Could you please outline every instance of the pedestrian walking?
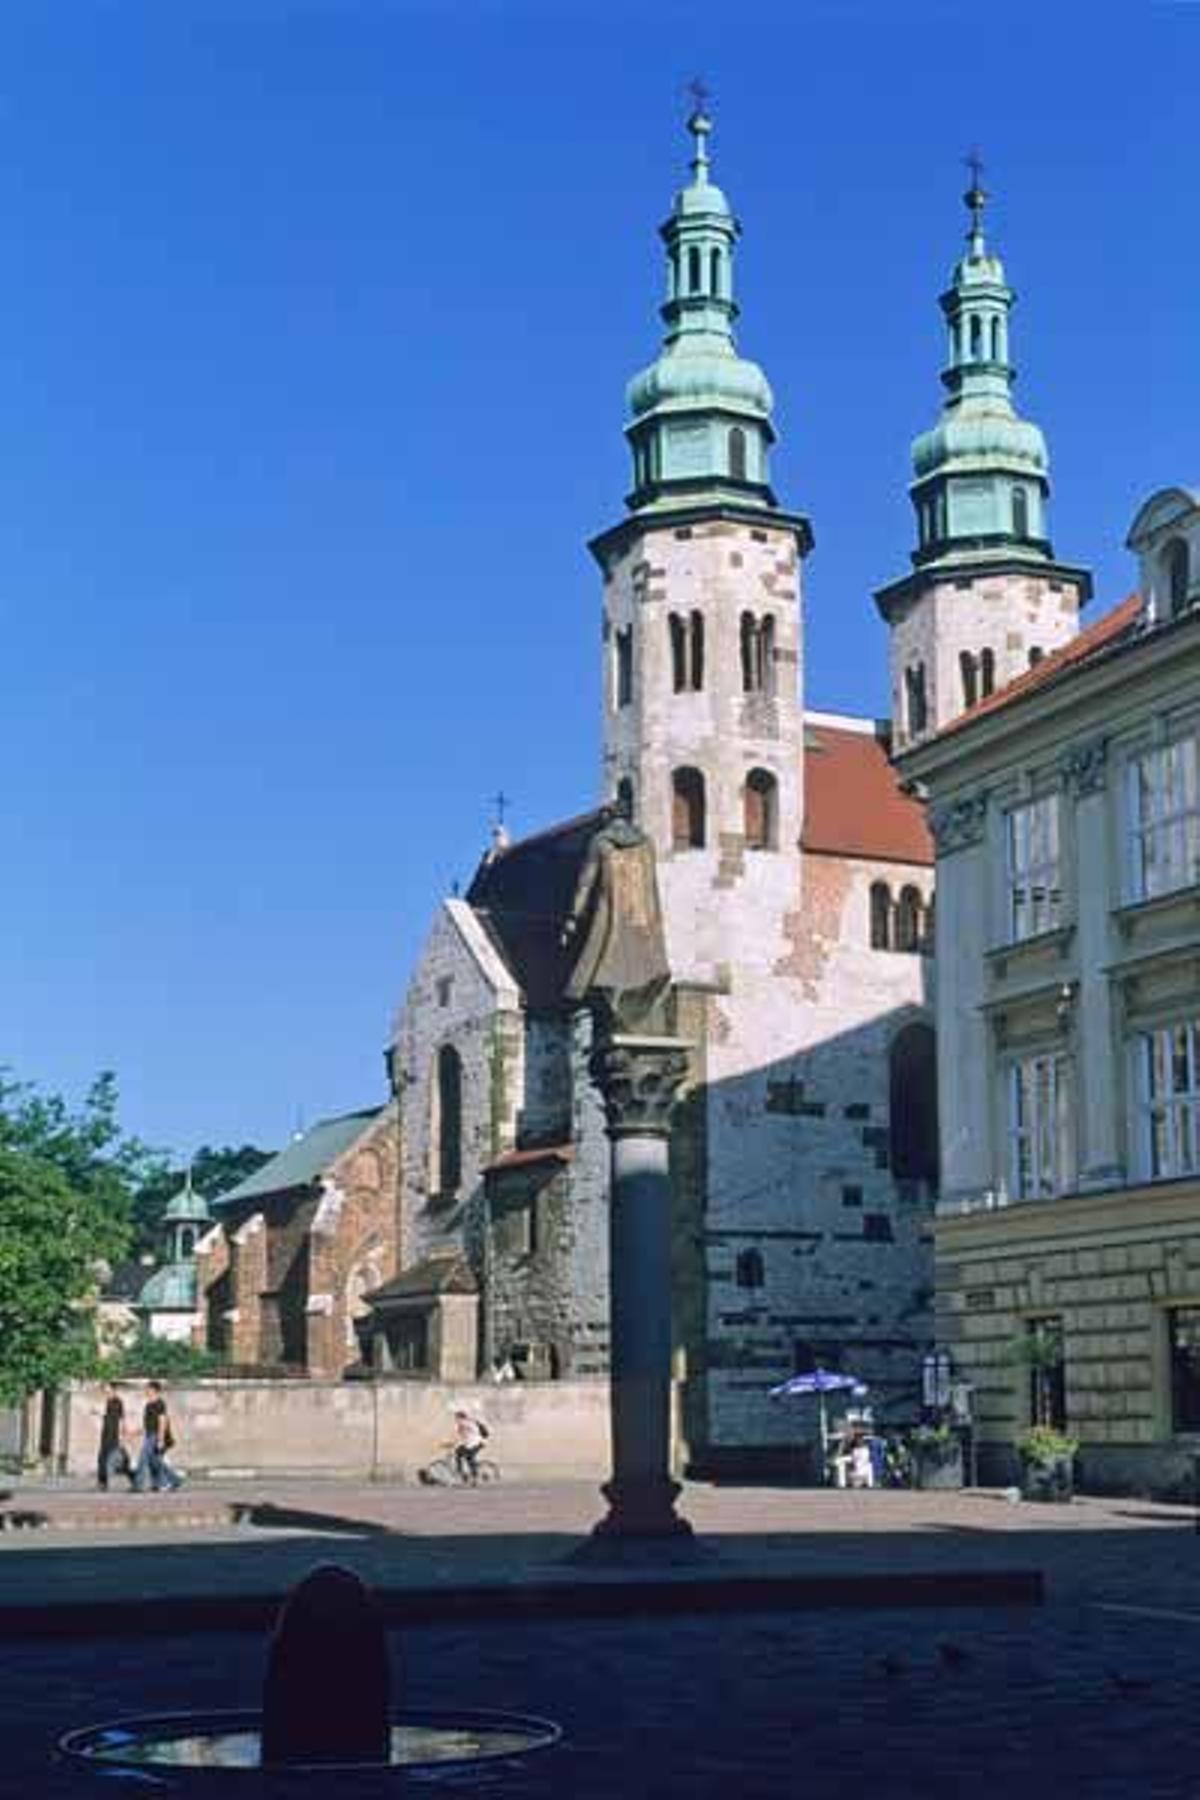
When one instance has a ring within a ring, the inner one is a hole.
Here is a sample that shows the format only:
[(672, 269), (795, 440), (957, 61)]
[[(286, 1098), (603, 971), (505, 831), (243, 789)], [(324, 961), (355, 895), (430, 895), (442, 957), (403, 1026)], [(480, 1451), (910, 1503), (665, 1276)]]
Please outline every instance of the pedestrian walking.
[(108, 1491), (110, 1478), (123, 1473), (128, 1478), (131, 1489), (135, 1486), (133, 1468), (125, 1441), (126, 1432), (124, 1404), (116, 1383), (111, 1381), (104, 1384), (105, 1401), (97, 1459), (97, 1484), (101, 1491)]
[(135, 1484), (143, 1492), (148, 1485), (153, 1491), (172, 1491), (182, 1486), (182, 1479), (166, 1459), (175, 1442), (161, 1382), (150, 1380), (145, 1387), (146, 1399), (143, 1411), (143, 1437)]

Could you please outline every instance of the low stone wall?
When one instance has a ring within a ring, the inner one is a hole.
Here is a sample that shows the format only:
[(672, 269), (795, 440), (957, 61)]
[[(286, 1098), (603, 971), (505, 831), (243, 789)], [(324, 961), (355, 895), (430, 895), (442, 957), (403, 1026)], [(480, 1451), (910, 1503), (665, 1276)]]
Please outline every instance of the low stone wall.
[[(167, 1396), (176, 1444), (172, 1459), (191, 1476), (214, 1477), (271, 1473), (412, 1480), (452, 1436), (452, 1406), (459, 1402), (482, 1415), (492, 1431), (488, 1446), (508, 1478), (603, 1480), (610, 1471), (608, 1384), (603, 1379), (455, 1387), (415, 1381), (349, 1383), (281, 1380), (202, 1381), (169, 1385)], [(94, 1474), (104, 1390), (97, 1384), (80, 1383), (59, 1396), (57, 1468), (74, 1475)], [(133, 1381), (122, 1388), (129, 1424), (140, 1427), (142, 1387)]]

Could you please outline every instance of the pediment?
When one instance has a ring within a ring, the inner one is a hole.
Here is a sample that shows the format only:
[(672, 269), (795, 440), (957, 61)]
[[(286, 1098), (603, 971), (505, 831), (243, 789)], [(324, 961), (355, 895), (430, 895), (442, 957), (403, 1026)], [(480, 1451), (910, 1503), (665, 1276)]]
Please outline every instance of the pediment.
[(1162, 532), (1172, 529), (1178, 530), (1200, 515), (1200, 491), (1181, 487), (1170, 487), (1159, 490), (1143, 503), (1130, 528), (1126, 542), (1128, 548), (1135, 551), (1141, 550)]

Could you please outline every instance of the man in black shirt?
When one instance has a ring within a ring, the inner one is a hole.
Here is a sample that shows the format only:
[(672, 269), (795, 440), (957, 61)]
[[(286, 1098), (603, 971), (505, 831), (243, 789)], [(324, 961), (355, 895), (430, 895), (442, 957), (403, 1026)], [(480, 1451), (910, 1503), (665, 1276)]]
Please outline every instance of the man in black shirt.
[(117, 1473), (126, 1473), (132, 1488), (135, 1484), (130, 1462), (124, 1445), (125, 1425), (125, 1409), (116, 1384), (108, 1381), (105, 1385), (105, 1404), (98, 1450), (97, 1477), (99, 1489), (108, 1490), (110, 1476)]
[(174, 1441), (161, 1383), (152, 1379), (146, 1386), (146, 1403), (143, 1410), (143, 1443), (136, 1476), (136, 1485), (143, 1490), (147, 1484), (155, 1491), (177, 1489), (181, 1484), (181, 1478), (168, 1464), (166, 1457)]

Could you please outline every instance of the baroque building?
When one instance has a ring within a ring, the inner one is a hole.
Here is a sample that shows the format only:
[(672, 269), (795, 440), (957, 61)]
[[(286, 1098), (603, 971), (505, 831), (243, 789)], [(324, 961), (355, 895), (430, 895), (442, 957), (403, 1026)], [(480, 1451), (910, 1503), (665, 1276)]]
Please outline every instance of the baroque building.
[[(674, 1318), (682, 1423), (693, 1466), (744, 1465), (795, 1443), (797, 1417), (767, 1401), (770, 1384), (814, 1362), (840, 1363), (868, 1381), (881, 1408), (916, 1409), (919, 1356), (932, 1337), (931, 1202), (937, 1179), (931, 1014), (932, 855), (920, 807), (897, 786), (885, 726), (812, 710), (805, 697), (803, 564), (813, 536), (804, 513), (780, 505), (770, 477), (774, 403), (767, 379), (734, 343), (737, 219), (709, 170), (709, 119), (693, 115), (691, 175), (662, 230), (666, 278), (662, 351), (628, 388), (632, 481), (624, 516), (591, 543), (602, 577), (602, 800), (626, 808), (655, 846), (674, 989), (675, 1031), (691, 1045), (691, 1074), (674, 1133)], [(603, 1375), (607, 1366), (607, 1150), (599, 1101), (589, 1081), (590, 1017), (568, 1000), (567, 924), (596, 812), (513, 843), (498, 833), (465, 896), (442, 904), (398, 1015), (389, 1057), (400, 1138), (399, 1248), (405, 1317), (374, 1336), (383, 1360), (438, 1373), (417, 1301), (440, 1290), (459, 1250), (478, 1288), (478, 1365), (509, 1354), (526, 1375)]]

